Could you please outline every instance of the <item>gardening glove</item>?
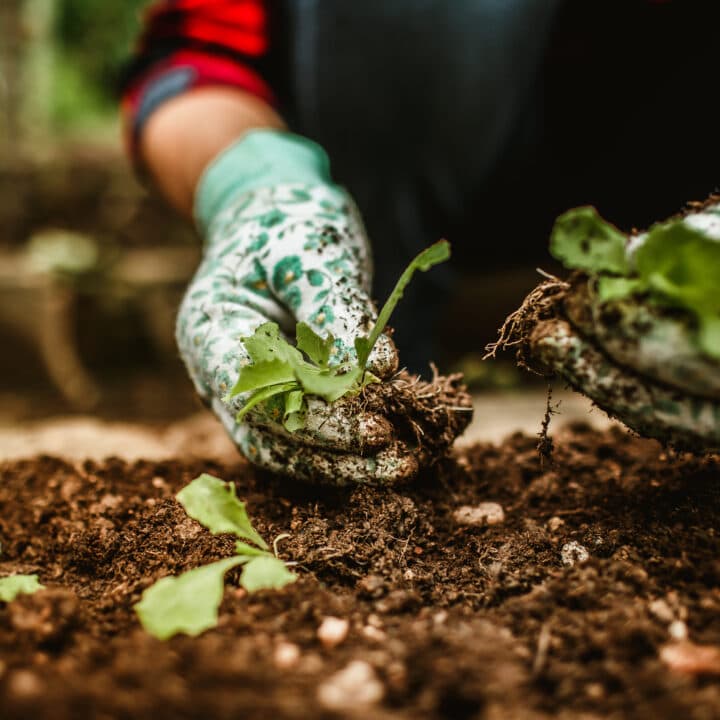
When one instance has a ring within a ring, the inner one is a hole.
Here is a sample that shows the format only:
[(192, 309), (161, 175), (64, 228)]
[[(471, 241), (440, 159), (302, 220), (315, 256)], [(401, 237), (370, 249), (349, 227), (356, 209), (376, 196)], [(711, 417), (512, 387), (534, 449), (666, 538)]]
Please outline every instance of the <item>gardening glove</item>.
[[(263, 130), (250, 132), (219, 155), (201, 177), (196, 194), (196, 221), (205, 239), (204, 258), (184, 297), (177, 319), (177, 342), (198, 394), (211, 406), (245, 456), (256, 465), (308, 481), (342, 484), (353, 482), (392, 483), (415, 474), (417, 461), (394, 441), (391, 424), (382, 415), (356, 411), (344, 398), (331, 405), (316, 397), (308, 397), (305, 427), (290, 434), (278, 420), (253, 409), (240, 424), (235, 419), (247, 396), (227, 398), (237, 379), (240, 365), (250, 363), (242, 341), (268, 320), (275, 322), (293, 337), (297, 321), (305, 321), (318, 335), (336, 337), (330, 363), (338, 364), (354, 356), (354, 337), (368, 334), (376, 318), (376, 309), (369, 295), (372, 273), (369, 244), (358, 212), (347, 192), (331, 182), (327, 157), (317, 144), (289, 133)], [(380, 379), (394, 374), (399, 361), (392, 339), (382, 334), (370, 358), (368, 368)]]
[[(720, 450), (720, 294), (716, 285), (720, 272), (720, 205), (709, 205), (680, 219), (676, 218), (626, 240), (617, 230), (593, 217), (584, 235), (587, 256), (554, 252), (566, 265), (584, 270), (582, 263), (597, 264), (597, 258), (586, 259), (599, 248), (601, 254), (616, 239), (620, 264), (606, 273), (573, 276), (569, 283), (551, 281), (540, 286), (527, 300), (517, 319), (526, 328), (518, 333), (526, 363), (545, 373), (559, 375), (609, 413), (639, 433), (684, 449), (705, 453)], [(560, 218), (552, 237), (557, 249), (562, 232), (577, 232), (580, 214), (575, 211), (572, 220)], [(581, 230), (577, 247), (583, 247)]]

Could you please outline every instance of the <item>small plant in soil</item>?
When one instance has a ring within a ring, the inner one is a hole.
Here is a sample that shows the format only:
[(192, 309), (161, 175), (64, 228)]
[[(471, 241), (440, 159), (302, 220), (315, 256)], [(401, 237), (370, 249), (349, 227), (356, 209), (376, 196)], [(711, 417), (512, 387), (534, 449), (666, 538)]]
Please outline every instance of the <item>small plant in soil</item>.
[(0, 602), (11, 602), (18, 596), (22, 594), (33, 594), (45, 587), (39, 582), (37, 575), (16, 575), (8, 577), (0, 578)]
[(678, 449), (702, 453), (715, 452), (720, 448), (720, 293), (716, 287), (720, 271), (720, 204), (717, 197), (685, 214), (654, 225), (645, 233), (627, 236), (600, 218), (592, 207), (574, 208), (558, 218), (551, 234), (550, 247), (552, 254), (574, 273), (565, 281), (550, 277), (529, 294), (521, 307), (507, 319), (497, 343), (487, 347), (491, 356), (499, 347), (516, 347), (519, 364), (546, 376), (558, 375), (602, 408), (644, 436), (653, 437)]
[(426, 271), (450, 257), (450, 244), (444, 240), (436, 243), (419, 254), (404, 271), (378, 316), (377, 321), (369, 335), (355, 338), (354, 343), (356, 358), (335, 366), (329, 365), (336, 338), (331, 334), (322, 339), (304, 322), (297, 323), (295, 347), (283, 338), (277, 324), (269, 322), (259, 326), (253, 335), (241, 340), (252, 363), (239, 368), (239, 377), (227, 399), (231, 399), (242, 393), (251, 393), (237, 416), (238, 423), (256, 406), (271, 399), (280, 403), (285, 428), (291, 432), (304, 428), (305, 395), (316, 395), (331, 403), (345, 396), (358, 394), (367, 384), (380, 382), (367, 368), (368, 359), (374, 346), (386, 327), (391, 315), (416, 271)]
[[(715, 359), (720, 359), (720, 292), (718, 288), (718, 273), (720, 269), (720, 241), (705, 229), (696, 227), (681, 216), (653, 225), (631, 253), (626, 248), (628, 240), (618, 229), (601, 219), (593, 207), (581, 207), (569, 211), (557, 219), (551, 238), (551, 253), (568, 268), (586, 273), (595, 280), (598, 302), (605, 303), (635, 297), (646, 298), (651, 302), (665, 308), (675, 308), (685, 313), (688, 325), (694, 327), (694, 340), (701, 352)], [(711, 206), (704, 211), (710, 215), (716, 215), (720, 224), (720, 208)]]
[(11, 602), (18, 596), (24, 594), (32, 594), (45, 588), (39, 581), (37, 575), (33, 574), (17, 574), (12, 576), (0, 578), (0, 602)]
[(272, 551), (265, 541), (252, 526), (244, 503), (237, 499), (234, 486), (208, 474), (201, 474), (175, 496), (188, 514), (215, 535), (228, 533), (237, 536), (235, 555), (186, 572), (178, 576), (162, 578), (144, 592), (141, 600), (134, 607), (145, 630), (159, 639), (165, 640), (179, 633), (195, 636), (217, 625), (218, 609), (223, 597), (225, 573), (233, 567), (243, 566), (239, 584), (249, 593), (264, 589), (279, 589), (298, 579)]

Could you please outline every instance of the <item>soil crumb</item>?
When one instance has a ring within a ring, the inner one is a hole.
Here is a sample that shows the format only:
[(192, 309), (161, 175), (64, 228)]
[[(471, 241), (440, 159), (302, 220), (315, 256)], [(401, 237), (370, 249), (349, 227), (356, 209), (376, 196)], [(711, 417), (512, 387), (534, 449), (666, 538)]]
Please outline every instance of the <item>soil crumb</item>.
[[(75, 720), (79, 718), (301, 718), (364, 717), (396, 719), (545, 718), (708, 718), (720, 716), (720, 680), (712, 660), (720, 655), (720, 459), (673, 455), (656, 444), (614, 430), (599, 432), (580, 424), (555, 432), (552, 464), (540, 461), (536, 437), (515, 434), (500, 445), (478, 444), (443, 459), (411, 486), (399, 489), (362, 487), (330, 490), (304, 486), (258, 472), (243, 461), (228, 465), (199, 461), (129, 462), (113, 459), (72, 464), (48, 456), (0, 464), (0, 574), (37, 573), (46, 590), (0, 606), (0, 716), (5, 720)], [(234, 482), (259, 532), (268, 539), (289, 532), (279, 546), (282, 558), (296, 562), (300, 581), (280, 591), (250, 595), (238, 590), (230, 573), (217, 628), (198, 638), (179, 637), (162, 644), (143, 633), (131, 607), (154, 580), (231, 554), (232, 539), (212, 536), (184, 514), (173, 494), (203, 471)], [(492, 502), (503, 508), (503, 523), (458, 523), (456, 510)], [(331, 647), (317, 633), (328, 616), (348, 622), (347, 635)]]

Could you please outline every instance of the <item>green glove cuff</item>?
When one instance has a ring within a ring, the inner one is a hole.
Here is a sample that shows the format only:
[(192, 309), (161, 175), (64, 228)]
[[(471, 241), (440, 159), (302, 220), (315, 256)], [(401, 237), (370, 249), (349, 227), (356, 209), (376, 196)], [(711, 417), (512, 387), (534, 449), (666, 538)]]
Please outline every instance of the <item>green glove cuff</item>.
[(250, 191), (281, 184), (295, 183), (332, 185), (330, 174), (329, 160), (324, 150), (312, 141), (285, 131), (269, 130), (253, 130), (220, 152), (205, 170), (196, 187), (194, 215), (199, 229), (204, 235), (215, 217), (230, 205), (235, 198)]

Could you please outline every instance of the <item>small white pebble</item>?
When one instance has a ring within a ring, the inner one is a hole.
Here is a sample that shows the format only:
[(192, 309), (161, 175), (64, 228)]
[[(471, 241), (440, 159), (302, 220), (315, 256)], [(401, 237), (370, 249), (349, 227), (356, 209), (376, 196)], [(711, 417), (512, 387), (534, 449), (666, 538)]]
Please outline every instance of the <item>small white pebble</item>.
[(406, 569), (403, 575), (404, 580), (409, 581), (415, 579), (415, 574), (413, 570), (411, 569)]
[(276, 668), (280, 670), (287, 670), (291, 669), (297, 665), (300, 659), (300, 649), (296, 644), (288, 642), (280, 642), (276, 647), (273, 656), (273, 662)]
[(492, 525), (500, 524), (504, 522), (505, 516), (503, 508), (497, 503), (493, 502), (484, 502), (474, 506), (465, 505), (459, 508), (453, 513), (454, 520), (459, 524), (474, 526), (483, 524)]
[(565, 524), (565, 521), (561, 518), (557, 516), (554, 516), (549, 519), (547, 523), (548, 529), (552, 532), (556, 532), (561, 526)]
[(43, 686), (39, 677), (34, 673), (28, 670), (18, 670), (12, 674), (8, 682), (9, 693), (17, 698), (30, 698), (38, 696), (43, 693)]
[(448, 615), (447, 611), (441, 610), (433, 615), (433, 623), (436, 625), (442, 625), (447, 621)]
[(377, 628), (382, 628), (383, 624), (383, 621), (381, 617), (375, 613), (370, 613), (367, 618), (367, 624)]
[(668, 628), (668, 631), (671, 638), (675, 640), (686, 640), (688, 637), (688, 630), (687, 626), (682, 620), (676, 620), (671, 622)]
[(656, 599), (649, 604), (649, 610), (660, 621), (668, 624), (672, 623), (675, 618), (674, 612), (665, 599)]
[(589, 553), (585, 547), (576, 541), (572, 541), (563, 545), (561, 552), (561, 560), (564, 566), (573, 567), (576, 563), (581, 563), (587, 561), (590, 557)]
[(329, 710), (340, 711), (356, 710), (360, 708), (367, 708), (380, 702), (384, 695), (384, 687), (370, 664), (361, 660), (354, 660), (341, 670), (335, 673), (318, 687), (318, 700), (323, 707)]
[(165, 480), (160, 476), (154, 476), (151, 482), (154, 488), (161, 488), (165, 486), (166, 484)]
[(371, 625), (367, 625), (362, 628), (362, 633), (365, 638), (371, 641), (380, 643), (385, 641), (387, 637), (386, 633), (382, 630), (378, 628)]
[(323, 646), (327, 649), (331, 649), (339, 645), (346, 639), (349, 629), (349, 620), (331, 616), (327, 616), (322, 621), (317, 631), (318, 638)]

